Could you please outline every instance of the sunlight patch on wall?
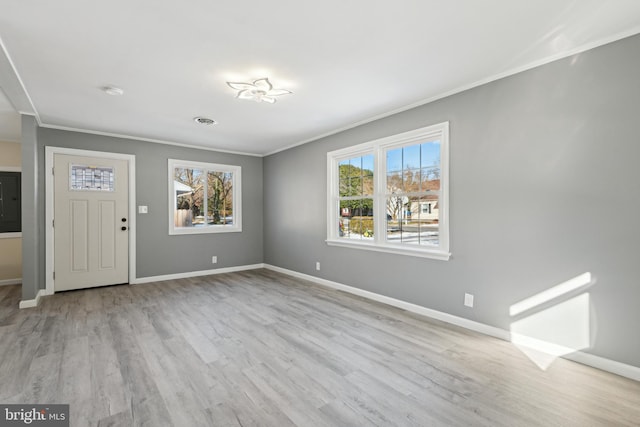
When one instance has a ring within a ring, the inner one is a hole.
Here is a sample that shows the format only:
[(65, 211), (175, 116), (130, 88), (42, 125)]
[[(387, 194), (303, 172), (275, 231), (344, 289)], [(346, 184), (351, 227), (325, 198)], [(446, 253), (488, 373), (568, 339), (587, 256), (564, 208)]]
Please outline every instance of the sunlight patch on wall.
[(591, 273), (585, 273), (515, 304), (510, 307), (510, 315), (515, 316), (527, 312), (531, 313), (511, 323), (511, 341), (541, 369), (546, 370), (556, 358), (583, 349), (590, 347), (590, 297), (588, 292), (566, 299), (573, 292), (592, 284)]
[(515, 316), (542, 304), (562, 296), (591, 283), (591, 273), (587, 272), (560, 284), (521, 301), (511, 306), (509, 310), (511, 316)]

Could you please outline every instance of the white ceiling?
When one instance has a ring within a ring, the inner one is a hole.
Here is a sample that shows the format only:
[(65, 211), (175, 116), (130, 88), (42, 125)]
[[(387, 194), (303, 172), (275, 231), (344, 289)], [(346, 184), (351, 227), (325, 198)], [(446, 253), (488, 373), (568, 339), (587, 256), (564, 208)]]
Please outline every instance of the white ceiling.
[[(506, 75), (640, 32), (640, 1), (636, 0), (383, 0), (264, 1), (158, 0), (62, 1), (0, 0), (0, 39), (11, 63), (42, 126), (68, 128), (262, 155), (296, 145)], [(273, 105), (237, 99), (225, 81), (250, 81), (267, 76), (276, 87), (294, 91)], [(106, 85), (115, 85), (125, 90), (124, 97), (108, 96), (99, 89)], [(197, 125), (192, 119), (200, 115), (217, 120), (216, 126)], [(10, 99), (16, 83), (0, 81)]]

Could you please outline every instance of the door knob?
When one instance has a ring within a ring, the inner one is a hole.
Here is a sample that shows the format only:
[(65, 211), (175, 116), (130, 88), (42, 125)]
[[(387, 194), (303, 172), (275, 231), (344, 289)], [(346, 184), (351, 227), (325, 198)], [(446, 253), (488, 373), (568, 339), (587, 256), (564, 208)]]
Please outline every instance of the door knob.
[(127, 229), (127, 227), (126, 226), (122, 226), (121, 229), (122, 231), (126, 231)]

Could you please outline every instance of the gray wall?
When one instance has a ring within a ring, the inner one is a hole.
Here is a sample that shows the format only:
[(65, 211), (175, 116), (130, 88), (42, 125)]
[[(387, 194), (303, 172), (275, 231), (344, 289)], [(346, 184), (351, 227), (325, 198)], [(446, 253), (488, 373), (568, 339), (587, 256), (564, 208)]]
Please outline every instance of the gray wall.
[(33, 299), (36, 295), (38, 290), (45, 287), (39, 285), (44, 282), (44, 245), (40, 245), (40, 238), (44, 232), (44, 223), (39, 220), (44, 217), (44, 193), (40, 184), (40, 178), (43, 161), (38, 149), (38, 129), (36, 120), (33, 116), (21, 115), (21, 137), (22, 177), (21, 188), (22, 210), (22, 299)]
[[(131, 154), (136, 155), (136, 187), (137, 205), (148, 205), (149, 214), (137, 215), (136, 274), (138, 278), (260, 263), (263, 261), (263, 191), (262, 184), (263, 174), (261, 158), (157, 144), (140, 141), (44, 128), (39, 128), (37, 137), (39, 157), (44, 158), (44, 146), (52, 146)], [(168, 235), (168, 191), (167, 162), (168, 158), (237, 165), (242, 166), (242, 197), (243, 229), (241, 233), (201, 234), (197, 235)], [(44, 249), (44, 213), (39, 220), (40, 227), (39, 244)], [(27, 285), (23, 292), (23, 299), (34, 298), (36, 290)], [(218, 263), (213, 265), (210, 258), (214, 255), (218, 255)], [(40, 174), (40, 188), (44, 188), (44, 174)], [(44, 280), (40, 280), (39, 288), (44, 288)], [(44, 257), (40, 262), (44, 269)], [(44, 190), (39, 193), (44, 198)]]
[[(636, 330), (640, 322), (640, 227), (638, 223), (640, 208), (640, 81), (640, 35), (568, 58), (310, 143), (265, 158), (265, 262), (270, 264), (335, 281), (508, 330), (513, 319), (508, 315), (510, 305), (583, 273), (592, 272), (595, 282), (588, 290), (591, 300), (591, 354), (640, 367), (640, 341)], [(324, 243), (326, 236), (326, 152), (447, 120), (451, 131), (451, 261), (440, 261), (329, 246)], [(472, 310), (463, 306), (463, 292), (475, 293), (476, 305)], [(322, 271), (315, 272), (315, 261), (322, 262)]]

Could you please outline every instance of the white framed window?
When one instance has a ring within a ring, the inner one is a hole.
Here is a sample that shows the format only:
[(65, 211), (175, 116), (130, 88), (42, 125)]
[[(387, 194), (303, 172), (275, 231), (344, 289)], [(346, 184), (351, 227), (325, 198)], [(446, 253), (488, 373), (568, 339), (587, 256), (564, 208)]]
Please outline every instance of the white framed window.
[(449, 179), (449, 123), (445, 122), (327, 153), (328, 186), (327, 243), (332, 245), (411, 255), (443, 260), (449, 260), (449, 211), (448, 207)]
[(237, 166), (168, 159), (169, 213), (169, 235), (230, 232), (241, 232), (241, 167)]

